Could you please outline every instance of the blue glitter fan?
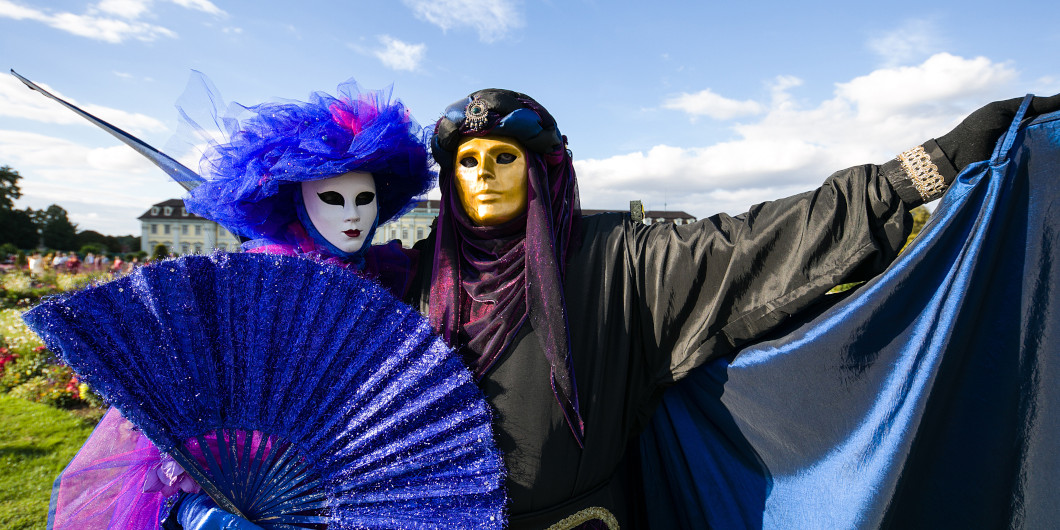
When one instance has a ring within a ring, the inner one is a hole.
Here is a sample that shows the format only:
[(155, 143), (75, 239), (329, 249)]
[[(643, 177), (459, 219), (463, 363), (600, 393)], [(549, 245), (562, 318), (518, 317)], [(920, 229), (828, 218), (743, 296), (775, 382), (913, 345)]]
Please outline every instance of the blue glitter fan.
[(224, 508), (268, 528), (498, 528), (504, 527), (503, 461), (492, 440), (490, 409), (460, 359), (431, 333), (427, 321), (375, 283), (340, 269), (302, 259), (255, 254), (219, 254), (191, 256), (143, 267), (127, 277), (47, 301), (24, 315), (25, 321), (89, 383), (162, 450), (170, 454)]

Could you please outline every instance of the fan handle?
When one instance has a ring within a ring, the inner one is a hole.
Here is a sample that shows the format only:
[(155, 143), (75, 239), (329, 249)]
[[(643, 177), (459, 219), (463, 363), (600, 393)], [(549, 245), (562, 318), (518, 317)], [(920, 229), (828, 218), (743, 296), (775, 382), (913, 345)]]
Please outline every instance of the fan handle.
[(170, 454), (173, 458), (195, 481), (219, 507), (233, 514), (243, 518), (248, 519), (235, 505), (232, 501), (225, 496), (209, 478), (198, 469), (198, 464), (185, 447), (177, 447)]

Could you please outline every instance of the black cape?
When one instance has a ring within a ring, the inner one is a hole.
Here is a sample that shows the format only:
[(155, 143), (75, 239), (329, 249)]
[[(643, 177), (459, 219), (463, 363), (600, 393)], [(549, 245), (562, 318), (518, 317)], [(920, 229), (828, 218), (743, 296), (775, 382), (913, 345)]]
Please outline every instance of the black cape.
[[(699, 365), (730, 354), (812, 305), (837, 284), (872, 277), (893, 261), (912, 227), (908, 210), (920, 203), (900, 166), (892, 162), (884, 166), (859, 166), (835, 173), (818, 190), (756, 206), (742, 216), (717, 215), (688, 225), (634, 223), (623, 213), (583, 217), (579, 243), (568, 259), (564, 283), (574, 368), (585, 426), (585, 450), (578, 448), (549, 385), (549, 366), (533, 329), (526, 323), (513, 344), (479, 383), (495, 411), (495, 430), (509, 470), (508, 487), (512, 528), (543, 528), (587, 507), (603, 507), (625, 528), (639, 521), (631, 493), (639, 489), (635, 471), (628, 474), (624, 456), (652, 415), (664, 390)], [(420, 244), (419, 270), (408, 298), (409, 303), (427, 313), (434, 234)]]

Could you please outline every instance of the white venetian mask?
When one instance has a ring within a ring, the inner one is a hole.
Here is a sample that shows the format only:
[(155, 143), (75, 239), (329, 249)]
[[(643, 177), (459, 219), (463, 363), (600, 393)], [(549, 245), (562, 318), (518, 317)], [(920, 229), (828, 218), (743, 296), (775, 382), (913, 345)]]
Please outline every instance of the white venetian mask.
[(301, 187), (305, 209), (314, 227), (324, 239), (343, 252), (352, 253), (361, 249), (376, 219), (378, 208), (374, 178), (370, 173), (355, 171), (320, 180), (302, 182)]

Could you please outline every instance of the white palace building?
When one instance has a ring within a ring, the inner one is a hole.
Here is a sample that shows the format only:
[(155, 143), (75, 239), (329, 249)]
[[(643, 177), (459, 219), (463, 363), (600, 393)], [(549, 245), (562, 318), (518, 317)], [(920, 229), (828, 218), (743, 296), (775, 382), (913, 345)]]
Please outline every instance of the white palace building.
[[(234, 252), (240, 250), (240, 240), (218, 224), (186, 211), (182, 199), (171, 199), (154, 205), (138, 218), (141, 222), (141, 250), (151, 253), (158, 244), (164, 244), (172, 255), (210, 253), (214, 248)], [(403, 246), (411, 247), (418, 241), (426, 238), (438, 213), (440, 200), (425, 200), (419, 202), (415, 208), (403, 216), (379, 227), (375, 237), (376, 241), (400, 240)], [(686, 224), (696, 221), (694, 217), (682, 211), (644, 211), (644, 224), (663, 222)], [(584, 215), (607, 212), (612, 210), (598, 210), (582, 209)]]
[(217, 249), (232, 251), (240, 251), (240, 242), (238, 238), (216, 223), (186, 211), (182, 199), (171, 199), (154, 205), (146, 212), (138, 218), (141, 222), (141, 250), (150, 253), (160, 244), (165, 245), (171, 254), (181, 255), (186, 254), (205, 254)]

